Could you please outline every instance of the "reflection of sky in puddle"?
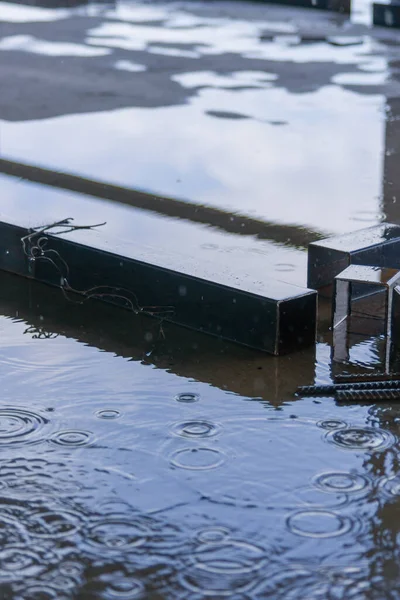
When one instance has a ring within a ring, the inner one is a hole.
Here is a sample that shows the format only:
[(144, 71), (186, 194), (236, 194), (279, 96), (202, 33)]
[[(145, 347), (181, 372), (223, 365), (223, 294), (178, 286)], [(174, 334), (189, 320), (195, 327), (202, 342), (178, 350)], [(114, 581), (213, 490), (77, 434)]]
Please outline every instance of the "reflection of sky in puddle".
[(143, 72), (146, 70), (146, 66), (126, 60), (120, 60), (115, 63), (115, 68), (119, 70), (125, 70), (131, 72)]
[[(317, 12), (309, 11), (310, 19), (298, 21), (314, 43), (301, 43), (296, 22), (277, 17), (276, 6), (254, 19), (228, 18), (221, 6), (212, 17), (200, 14), (206, 5), (193, 4), (193, 14), (175, 4), (145, 4), (121, 2), (113, 9), (101, 8), (102, 16), (81, 24), (80, 16), (97, 14), (95, 8), (81, 7), (69, 11), (49, 11), (6, 4), (5, 20), (16, 22), (64, 19), (68, 13), (77, 25), (73, 39), (68, 40), (68, 29), (59, 40), (56, 29), (35, 30), (33, 35), (8, 35), (0, 41), (2, 52), (22, 51), (50, 56), (81, 57), (83, 69), (90, 63), (82, 59), (89, 56), (107, 79), (108, 72), (136, 83), (139, 90), (145, 85), (160, 87), (160, 99), (152, 109), (140, 97), (135, 107), (92, 112), (24, 122), (1, 122), (2, 152), (4, 157), (131, 188), (141, 189), (262, 219), (271, 223), (297, 225), (327, 234), (346, 232), (381, 221), (382, 165), (384, 117), (382, 113), (384, 99), (380, 86), (386, 80), (387, 64), (380, 45), (363, 30), (359, 36), (360, 43), (341, 47), (318, 40)], [(265, 254), (284, 278), (303, 282), (305, 269), (303, 253), (279, 249), (272, 243), (214, 231), (205, 227), (159, 217), (113, 204), (116, 217), (112, 217), (110, 203), (78, 200), (75, 209), (79, 218), (101, 213), (113, 229), (110, 234), (129, 239), (131, 230), (144, 244), (152, 235), (167, 241), (177, 252), (191, 248), (194, 255), (229, 253), (239, 265), (251, 253), (254, 270), (265, 269)], [(7, 182), (10, 201), (2, 199), (0, 207), (3, 214), (26, 209), (22, 187)], [(39, 202), (53, 218), (67, 216), (61, 210), (63, 192), (45, 190)], [(325, 20), (321, 30), (326, 35), (348, 34), (335, 25), (336, 16)], [(163, 85), (172, 91), (168, 106), (161, 106)], [(303, 264), (296, 277), (290, 270)], [(119, 96), (118, 88), (108, 95)], [(162, 73), (164, 79), (150, 79)]]
[(18, 35), (6, 37), (0, 40), (0, 50), (15, 50), (51, 56), (75, 56), (84, 57), (101, 56), (109, 54), (110, 50), (106, 48), (101, 48), (93, 49), (84, 45), (64, 42), (49, 42), (42, 40), (37, 40), (29, 35)]
[(277, 36), (276, 40), (259, 40), (266, 27), (270, 28), (270, 23), (233, 20), (214, 19), (206, 25), (195, 27), (175, 28), (168, 22), (162, 26), (143, 25), (124, 22), (106, 22), (88, 31), (87, 44), (98, 45), (129, 50), (144, 50), (148, 45), (160, 43), (169, 44), (189, 44), (201, 55), (215, 55), (231, 52), (249, 58), (263, 58), (267, 60), (302, 62), (332, 62), (342, 64), (357, 64), (362, 56), (373, 50), (376, 44), (366, 36), (360, 45), (339, 47), (324, 43), (304, 44), (293, 43), (293, 36)]
[[(345, 232), (357, 228), (358, 212), (372, 223), (380, 219), (379, 196), (381, 192), (382, 119), (379, 113), (382, 101), (380, 96), (362, 96), (331, 85), (311, 94), (293, 95), (281, 89), (233, 91), (216, 89), (204, 89), (187, 106), (158, 109), (129, 109), (21, 123), (2, 123), (2, 150), (4, 156), (130, 187), (137, 187), (282, 223), (301, 224), (325, 232)], [(204, 111), (227, 111), (249, 116), (253, 119), (224, 119), (206, 115)], [(289, 122), (287, 127), (275, 127), (275, 122)], [(63, 141), (54, 153), (54, 139)]]
[(205, 226), (199, 226), (182, 221), (169, 219), (108, 201), (102, 201), (89, 197), (23, 182), (11, 177), (0, 176), (2, 194), (0, 202), (0, 220), (16, 223), (30, 227), (51, 223), (72, 216), (77, 224), (90, 224), (106, 222), (106, 226), (100, 228), (101, 235), (97, 237), (96, 232), (90, 232), (89, 239), (101, 244), (105, 235), (110, 244), (103, 247), (107, 250), (129, 255), (130, 248), (140, 248), (147, 252), (162, 248), (165, 261), (171, 258), (171, 264), (179, 268), (180, 264), (193, 262), (195, 275), (201, 276), (202, 270), (227, 269), (240, 275), (242, 279), (255, 282), (260, 279), (265, 280), (265, 273), (273, 274), (274, 279), (291, 282), (297, 285), (306, 285), (306, 253), (266, 241), (259, 242), (253, 238), (220, 233)]
[(26, 6), (20, 6), (10, 3), (1, 1), (0, 21), (3, 21), (16, 23), (39, 22), (47, 22), (54, 21), (67, 16), (67, 11), (58, 9), (48, 9)]
[(233, 88), (248, 85), (255, 86), (260, 85), (277, 80), (278, 75), (260, 71), (256, 72), (252, 71), (244, 71), (228, 74), (230, 75), (219, 75), (211, 71), (196, 71), (192, 73), (186, 73), (175, 75), (171, 79), (178, 82), (182, 86), (186, 88), (205, 87)]

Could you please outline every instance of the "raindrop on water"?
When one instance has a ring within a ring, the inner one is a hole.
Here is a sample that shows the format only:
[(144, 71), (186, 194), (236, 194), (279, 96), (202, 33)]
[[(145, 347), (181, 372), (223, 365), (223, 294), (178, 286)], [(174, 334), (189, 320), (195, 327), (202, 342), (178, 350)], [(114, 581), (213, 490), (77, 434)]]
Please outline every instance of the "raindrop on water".
[(184, 437), (189, 438), (199, 438), (210, 437), (214, 436), (218, 434), (220, 430), (219, 426), (211, 422), (204, 420), (193, 420), (175, 424), (171, 429), (174, 434)]
[(327, 434), (327, 440), (332, 443), (340, 447), (347, 449), (377, 451), (387, 448), (394, 443), (394, 438), (390, 432), (381, 429), (349, 427), (349, 428), (334, 431)]
[(41, 430), (50, 422), (39, 414), (32, 411), (20, 408), (0, 408), (0, 445), (8, 445), (34, 443), (42, 440), (40, 437)]
[(70, 447), (74, 447), (87, 445), (91, 443), (93, 439), (92, 433), (91, 432), (76, 430), (66, 430), (55, 433), (50, 439), (51, 442), (57, 445)]
[(121, 414), (118, 410), (112, 409), (101, 409), (103, 410), (98, 410), (95, 414), (98, 418), (103, 419), (110, 420), (120, 418)]
[(223, 464), (225, 460), (225, 458), (221, 451), (211, 448), (201, 447), (199, 448), (185, 448), (177, 450), (171, 455), (170, 460), (171, 465), (180, 468), (194, 470), (206, 470), (216, 468)]
[(189, 393), (182, 393), (175, 396), (175, 400), (179, 402), (186, 403), (192, 403), (197, 402), (200, 400), (200, 396), (197, 394), (187, 392)]
[(140, 546), (146, 542), (149, 532), (147, 527), (141, 523), (125, 518), (118, 518), (116, 517), (100, 521), (92, 526), (88, 533), (88, 540), (93, 544), (109, 550), (116, 551), (125, 550), (135, 548)]
[(297, 512), (289, 516), (287, 520), (287, 528), (294, 534), (306, 537), (319, 538), (327, 538), (340, 536), (350, 531), (352, 527), (352, 522), (349, 517), (345, 517), (326, 510), (310, 510), (312, 509)]
[(323, 491), (337, 493), (335, 492), (356, 493), (366, 490), (369, 485), (369, 481), (365, 476), (349, 472), (333, 472), (331, 473), (324, 473), (315, 477), (313, 483)]

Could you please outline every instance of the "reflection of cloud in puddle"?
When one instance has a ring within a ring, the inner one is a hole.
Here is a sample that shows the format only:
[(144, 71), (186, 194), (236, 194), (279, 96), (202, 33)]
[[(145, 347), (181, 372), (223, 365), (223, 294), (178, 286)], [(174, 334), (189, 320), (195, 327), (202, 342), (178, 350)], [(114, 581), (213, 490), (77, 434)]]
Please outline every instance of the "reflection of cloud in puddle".
[(337, 74), (332, 77), (332, 82), (341, 85), (373, 86), (377, 86), (382, 85), (386, 82), (387, 76), (387, 72), (365, 72), (361, 73), (343, 73)]
[(106, 48), (91, 48), (87, 46), (79, 44), (62, 42), (50, 42), (43, 40), (36, 40), (33, 36), (27, 35), (17, 35), (3, 38), (0, 42), (0, 50), (14, 50), (51, 56), (71, 56), (88, 57), (101, 56), (109, 54), (110, 50)]
[(132, 72), (142, 72), (146, 71), (146, 66), (127, 60), (120, 60), (115, 63), (115, 68), (119, 70), (122, 70)]
[(174, 48), (165, 46), (152, 45), (147, 48), (148, 52), (152, 54), (158, 54), (168, 56), (174, 56), (188, 58), (197, 58), (201, 55), (197, 52), (178, 48)]
[[(331, 85), (312, 93), (297, 95), (278, 88), (238, 91), (214, 89), (203, 89), (185, 106), (150, 109), (127, 109), (19, 123), (2, 122), (2, 155), (27, 163), (40, 164), (56, 170), (71, 172), (125, 186), (139, 188), (265, 219), (270, 222), (300, 224), (322, 231), (342, 233), (354, 230), (354, 215), (363, 211), (379, 217), (379, 197), (381, 190), (383, 123), (380, 112), (383, 99), (380, 95), (365, 96)], [(214, 115), (228, 112), (251, 117), (247, 119), (210, 118), (211, 110)], [(54, 153), (51, 140), (69, 139)], [(267, 122), (288, 122), (285, 127), (273, 126)], [(116, 157), (110, 164), (109, 155)], [(279, 262), (293, 262), (282, 258)]]
[[(200, 27), (185, 27), (172, 28), (168, 22), (162, 26), (144, 26), (126, 22), (106, 22), (88, 31), (87, 43), (91, 45), (99, 45), (128, 50), (143, 50), (149, 45), (153, 46), (159, 44), (189, 44), (195, 47), (194, 53), (200, 55), (220, 55), (226, 53), (233, 53), (249, 58), (257, 58), (272, 61), (288, 61), (296, 63), (303, 63), (310, 62), (314, 63), (329, 62), (339, 64), (358, 64), (363, 56), (367, 56), (372, 62), (374, 58), (368, 55), (376, 49), (375, 42), (367, 37), (363, 39), (361, 44), (354, 46), (337, 47), (323, 42), (309, 45), (278, 43), (274, 40), (262, 41), (260, 37), (265, 29), (265, 22), (258, 22), (222, 19), (214, 19)], [(177, 52), (184, 52), (179, 49), (172, 49)]]
[(244, 85), (258, 86), (262, 85), (264, 86), (270, 82), (277, 80), (277, 75), (271, 73), (260, 71), (239, 71), (226, 75), (221, 75), (212, 71), (195, 71), (193, 72), (183, 73), (172, 76), (171, 79), (177, 82), (184, 88), (208, 87), (233, 88), (240, 87)]
[(2, 2), (1, 5), (0, 21), (17, 23), (38, 22), (43, 22), (59, 20), (67, 16), (67, 11), (58, 9), (46, 9), (37, 7), (25, 6), (20, 6), (6, 2)]

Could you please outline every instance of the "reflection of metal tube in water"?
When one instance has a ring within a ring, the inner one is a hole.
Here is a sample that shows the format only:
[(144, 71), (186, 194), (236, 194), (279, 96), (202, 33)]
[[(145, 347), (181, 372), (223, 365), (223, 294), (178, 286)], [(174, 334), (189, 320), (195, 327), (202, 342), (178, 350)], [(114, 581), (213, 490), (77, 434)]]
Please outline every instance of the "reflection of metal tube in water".
[(383, 211), (386, 221), (398, 224), (400, 223), (400, 171), (399, 167), (400, 155), (400, 98), (387, 98), (387, 110), (385, 134), (384, 168), (383, 191)]
[(162, 322), (163, 335), (160, 331), (160, 322), (142, 314), (138, 315), (93, 299), (81, 304), (82, 297), (71, 295), (69, 300), (57, 289), (0, 271), (0, 314), (14, 318), (17, 313), (31, 331), (37, 329), (37, 336), (46, 337), (57, 334), (80, 341), (86, 345), (136, 361), (141, 361), (184, 378), (195, 380), (249, 398), (267, 401), (277, 406), (291, 396), (295, 387), (313, 380), (315, 376), (315, 345), (293, 355), (275, 357), (232, 344), (167, 322)]
[(71, 8), (87, 4), (88, 0), (9, 0), (12, 2), (17, 4), (21, 4), (38, 7), (45, 8)]
[(8, 0), (14, 3), (45, 8), (72, 8), (80, 6), (93, 5), (104, 5), (104, 9), (114, 8), (116, 7), (118, 0)]
[(360, 341), (360, 335), (364, 338), (378, 339), (384, 336), (385, 340), (385, 354), (384, 359), (385, 371), (389, 371), (391, 346), (390, 341), (391, 335), (392, 305), (393, 291), (400, 278), (400, 270), (360, 265), (352, 265), (335, 277), (334, 309), (333, 318), (333, 362), (348, 362), (350, 351), (350, 335), (357, 336), (356, 343)]

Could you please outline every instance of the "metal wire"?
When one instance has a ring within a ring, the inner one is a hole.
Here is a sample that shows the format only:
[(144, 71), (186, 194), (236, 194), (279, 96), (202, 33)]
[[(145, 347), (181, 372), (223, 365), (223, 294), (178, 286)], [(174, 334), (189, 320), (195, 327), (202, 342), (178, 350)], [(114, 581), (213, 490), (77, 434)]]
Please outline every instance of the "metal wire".
[[(45, 261), (52, 265), (60, 275), (60, 287), (64, 296), (67, 300), (76, 304), (81, 304), (90, 299), (109, 299), (113, 301), (120, 301), (129, 309), (135, 314), (143, 314), (161, 319), (160, 327), (162, 324), (162, 320), (173, 315), (175, 311), (174, 306), (141, 306), (135, 292), (120, 287), (106, 286), (101, 285), (82, 290), (75, 289), (69, 284), (70, 272), (69, 265), (56, 249), (47, 248), (49, 240), (43, 233), (51, 231), (51, 235), (58, 235), (84, 229), (92, 229), (106, 224), (104, 223), (93, 225), (79, 225), (71, 224), (74, 218), (67, 218), (48, 225), (31, 229), (29, 233), (21, 238), (22, 247), (25, 254), (31, 262)], [(69, 297), (70, 292), (85, 297), (80, 302)], [(52, 232), (53, 228), (61, 228), (61, 231)]]

